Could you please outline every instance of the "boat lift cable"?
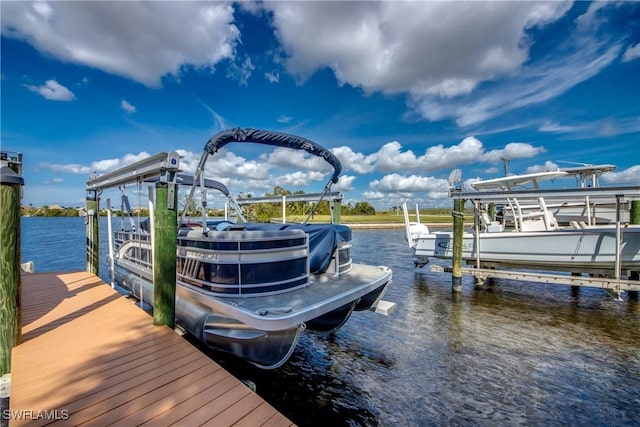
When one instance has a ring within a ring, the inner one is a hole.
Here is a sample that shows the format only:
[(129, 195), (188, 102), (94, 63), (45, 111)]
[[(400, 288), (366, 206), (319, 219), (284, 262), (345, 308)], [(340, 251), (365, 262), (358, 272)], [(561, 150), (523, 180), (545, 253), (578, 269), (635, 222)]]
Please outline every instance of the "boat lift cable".
[(128, 197), (125, 191), (125, 185), (120, 185), (119, 187), (121, 194), (121, 230), (124, 231), (124, 218), (125, 212), (129, 220), (132, 231), (136, 232), (136, 226), (132, 216), (132, 213)]
[[(333, 179), (331, 177), (325, 186), (325, 187), (319, 199), (313, 206), (310, 212), (303, 222), (303, 224), (307, 224), (308, 220), (312, 217), (320, 203), (324, 199), (325, 195), (329, 193), (331, 189)], [(333, 209), (331, 209), (331, 223), (335, 222), (334, 221), (333, 214)]]
[[(208, 232), (207, 219), (207, 194), (206, 190), (204, 174), (200, 174), (201, 205), (202, 222), (203, 234), (206, 236)], [(185, 206), (185, 211), (187, 210), (187, 206)], [(195, 179), (194, 182), (195, 184)]]
[[(185, 203), (185, 208), (181, 216), (178, 225), (178, 229), (185, 221), (187, 211), (186, 207), (190, 205), (194, 195), (196, 187), (197, 187), (201, 177), (204, 173), (204, 169), (208, 156), (208, 152), (205, 150), (202, 155), (196, 168), (195, 175), (194, 173), (193, 183), (190, 190)], [(203, 224), (203, 232), (206, 225), (207, 224)]]

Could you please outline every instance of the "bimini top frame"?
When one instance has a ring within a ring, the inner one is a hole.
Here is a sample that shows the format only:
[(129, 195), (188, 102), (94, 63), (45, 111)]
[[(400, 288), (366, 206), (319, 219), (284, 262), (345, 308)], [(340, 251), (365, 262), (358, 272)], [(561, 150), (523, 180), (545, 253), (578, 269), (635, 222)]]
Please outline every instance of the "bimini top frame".
[[(311, 217), (320, 202), (331, 191), (331, 185), (337, 183), (342, 169), (340, 160), (326, 148), (312, 141), (305, 138), (281, 132), (248, 128), (232, 128), (220, 132), (211, 137), (205, 146), (194, 176), (194, 181), (187, 199), (187, 203), (191, 202), (198, 181), (202, 179), (206, 163), (209, 155), (213, 155), (226, 145), (233, 142), (240, 143), (253, 143), (306, 151), (311, 154), (322, 158), (334, 168), (334, 172), (325, 187), (318, 201), (314, 206), (304, 223)], [(203, 205), (203, 232), (207, 233), (205, 210)], [(184, 212), (180, 222), (184, 221), (185, 215)], [(207, 199), (203, 196), (202, 201)]]

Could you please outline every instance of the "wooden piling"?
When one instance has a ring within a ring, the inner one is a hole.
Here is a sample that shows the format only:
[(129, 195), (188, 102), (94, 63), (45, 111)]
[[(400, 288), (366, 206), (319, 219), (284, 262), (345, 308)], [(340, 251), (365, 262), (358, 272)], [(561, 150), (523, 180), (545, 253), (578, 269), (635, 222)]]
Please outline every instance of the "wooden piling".
[(175, 184), (164, 182), (158, 182), (155, 187), (156, 191), (154, 215), (153, 238), (153, 280), (154, 290), (153, 313), (153, 324), (158, 325), (165, 325), (175, 328), (176, 263), (177, 239), (177, 191), (175, 191)]
[(86, 200), (86, 219), (85, 217), (86, 231), (87, 271), (97, 276), (99, 275), (99, 251), (100, 247), (99, 238), (99, 200), (98, 191), (92, 190), (88, 190)]
[(640, 200), (633, 200), (632, 202), (631, 200), (630, 215), (630, 224), (640, 224)]
[(341, 224), (341, 200), (337, 200), (333, 203), (334, 209), (334, 213), (333, 215), (335, 224)]
[[(630, 224), (640, 224), (640, 200), (631, 200), (630, 215)], [(629, 299), (636, 301), (638, 300), (638, 291), (628, 291)], [(640, 272), (636, 271), (632, 271), (630, 278), (632, 280), (640, 280)]]
[(453, 220), (453, 241), (452, 274), (452, 292), (456, 293), (462, 291), (462, 252), (464, 223), (464, 210), (465, 200), (457, 198), (454, 201), (454, 206), (452, 214)]
[(21, 198), (21, 188), (24, 183), (24, 179), (3, 160), (3, 164), (1, 168), (0, 187), (0, 317), (0, 367), (0, 377), (11, 372), (11, 356), (13, 347), (21, 343), (21, 279), (20, 274), (21, 252), (20, 242), (21, 226), (20, 202)]

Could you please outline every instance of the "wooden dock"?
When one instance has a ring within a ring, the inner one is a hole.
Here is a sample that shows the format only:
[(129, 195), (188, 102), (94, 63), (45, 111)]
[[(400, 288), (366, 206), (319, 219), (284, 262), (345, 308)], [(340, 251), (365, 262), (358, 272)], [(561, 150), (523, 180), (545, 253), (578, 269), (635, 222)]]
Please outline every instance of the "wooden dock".
[(86, 272), (26, 274), (22, 276), (22, 343), (13, 349), (10, 404), (10, 425), (43, 425), (53, 423), (60, 425), (148, 425), (165, 426), (174, 425), (197, 426), (203, 425), (226, 426), (293, 426), (292, 422), (220, 366), (166, 326), (154, 326), (151, 317), (94, 275)]

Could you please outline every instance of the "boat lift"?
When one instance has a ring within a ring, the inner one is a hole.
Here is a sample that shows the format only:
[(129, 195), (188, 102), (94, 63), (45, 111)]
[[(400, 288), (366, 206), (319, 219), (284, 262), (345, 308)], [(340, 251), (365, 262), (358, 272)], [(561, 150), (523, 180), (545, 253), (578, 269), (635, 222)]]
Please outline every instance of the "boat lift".
[[(459, 188), (450, 192), (450, 198), (469, 200), (474, 204), (476, 247), (480, 249), (478, 233), (481, 221), (481, 204), (486, 203), (508, 203), (508, 199), (534, 199), (545, 200), (583, 198), (593, 201), (611, 202), (615, 199), (616, 209), (616, 251), (613, 277), (609, 277), (600, 270), (586, 270), (581, 273), (590, 275), (586, 278), (574, 272), (570, 275), (564, 275), (538, 271), (528, 271), (512, 270), (502, 265), (489, 268), (483, 268), (481, 250), (476, 251), (476, 258), (474, 267), (462, 268), (462, 274), (473, 276), (476, 281), (476, 286), (483, 286), (486, 280), (492, 278), (519, 280), (564, 285), (594, 287), (604, 289), (616, 299), (621, 300), (621, 292), (633, 292), (635, 297), (640, 290), (640, 283), (637, 271), (629, 271), (630, 279), (622, 278), (621, 263), (621, 236), (623, 232), (620, 211), (622, 203), (640, 202), (640, 186), (621, 186), (617, 187), (598, 187), (571, 189), (488, 191), (468, 191)], [(430, 271), (439, 272), (453, 272), (453, 268), (433, 265)]]
[(296, 194), (276, 196), (252, 197), (237, 198), (237, 202), (239, 206), (266, 203), (282, 203), (282, 223), (286, 223), (286, 202), (314, 202), (316, 203), (307, 217), (304, 222), (306, 223), (313, 214), (318, 203), (324, 199), (329, 200), (331, 223), (340, 223), (340, 204), (343, 199), (342, 192), (327, 192), (323, 193)]

